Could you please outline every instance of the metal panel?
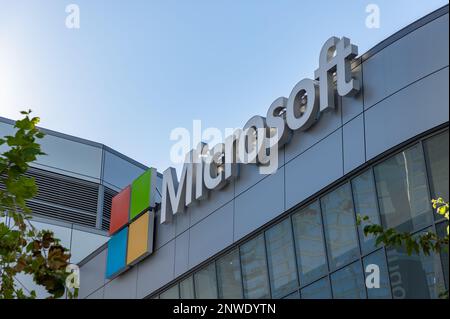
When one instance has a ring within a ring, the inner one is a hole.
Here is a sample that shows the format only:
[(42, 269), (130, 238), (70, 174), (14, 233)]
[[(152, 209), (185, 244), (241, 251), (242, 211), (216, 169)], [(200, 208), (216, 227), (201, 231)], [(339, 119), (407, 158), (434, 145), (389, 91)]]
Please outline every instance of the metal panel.
[(208, 198), (201, 201), (195, 202), (184, 212), (190, 216), (190, 223), (191, 227), (195, 224), (209, 215), (225, 204), (233, 199), (234, 195), (234, 181), (232, 181), (222, 189), (214, 191), (209, 191)]
[[(254, 185), (268, 175), (264, 174), (260, 174), (260, 167), (256, 165), (252, 164), (248, 164), (246, 165), (240, 165), (239, 173), (239, 177), (235, 180), (235, 196), (237, 196)], [(278, 149), (278, 168), (282, 167), (285, 164), (284, 147), (280, 148), (282, 149)]]
[(169, 242), (175, 238), (175, 223), (167, 223), (161, 224), (160, 219), (160, 215), (161, 211), (160, 210), (156, 213), (155, 226), (155, 249), (158, 249)]
[(236, 241), (269, 221), (283, 212), (285, 208), (284, 205), (284, 178), (285, 168), (282, 167), (274, 174), (267, 177), (240, 195), (235, 200), (234, 231), (234, 240)]
[(417, 80), (448, 65), (449, 63), (449, 18), (447, 14), (414, 31), (385, 48), (363, 63), (363, 69), (365, 109), (369, 108), (382, 99)]
[(306, 150), (326, 137), (337, 129), (342, 126), (341, 111), (341, 99), (335, 99), (338, 101), (338, 105), (335, 110), (331, 110), (327, 112), (322, 112), (318, 120), (311, 128), (306, 131), (295, 131), (290, 143), (285, 146), (285, 160), (288, 162)]
[(189, 252), (189, 267), (195, 266), (209, 257), (213, 255), (229, 245), (233, 242), (233, 202), (230, 202), (212, 214), (194, 226), (190, 229)]
[(169, 282), (174, 279), (174, 264), (175, 240), (173, 240), (168, 243), (156, 251), (155, 251), (153, 255), (145, 259), (136, 266), (138, 270), (137, 287), (137, 298), (143, 298)]
[(366, 151), (368, 160), (396, 145), (423, 132), (449, 120), (449, 93), (448, 88), (449, 70), (448, 67), (440, 71), (429, 76), (422, 80), (415, 83), (376, 105), (376, 106), (366, 111), (365, 119)]
[[(341, 98), (342, 112), (342, 119), (343, 123), (346, 123), (355, 117), (363, 112), (363, 96), (364, 88), (363, 86), (360, 92), (354, 96), (343, 97)], [(361, 81), (362, 74), (363, 70), (361, 65), (354, 68), (354, 73), (357, 79)]]
[(285, 166), (286, 172), (286, 209), (290, 208), (307, 198), (339, 178), (343, 175), (342, 150), (342, 135), (341, 128), (289, 163)]
[(344, 175), (352, 170), (365, 162), (364, 126), (363, 115), (361, 114), (343, 126), (343, 147), (344, 169)]
[(174, 268), (175, 276), (179, 276), (188, 270), (189, 254), (189, 231), (186, 231), (175, 238), (175, 264)]
[(103, 286), (105, 282), (105, 273), (106, 261), (107, 249), (100, 252), (90, 260), (86, 263), (80, 267), (80, 286), (79, 297), (80, 299), (86, 297), (94, 291)]
[(70, 248), (71, 252), (71, 256), (70, 263), (78, 263), (98, 248), (108, 241), (109, 237), (97, 234), (79, 230), (73, 229), (72, 231), (71, 244)]
[(138, 269), (134, 267), (125, 273), (120, 276), (115, 278), (105, 285), (104, 290), (104, 299), (136, 299), (137, 270)]

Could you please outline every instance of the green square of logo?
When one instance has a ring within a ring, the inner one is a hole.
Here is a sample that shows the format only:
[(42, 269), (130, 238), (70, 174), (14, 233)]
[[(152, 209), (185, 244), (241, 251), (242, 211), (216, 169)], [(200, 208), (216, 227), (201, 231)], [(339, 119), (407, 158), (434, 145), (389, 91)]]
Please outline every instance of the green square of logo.
[(146, 210), (151, 206), (152, 176), (152, 170), (154, 169), (149, 169), (137, 178), (133, 182), (131, 186), (131, 197), (130, 216), (130, 220), (134, 218), (141, 213)]

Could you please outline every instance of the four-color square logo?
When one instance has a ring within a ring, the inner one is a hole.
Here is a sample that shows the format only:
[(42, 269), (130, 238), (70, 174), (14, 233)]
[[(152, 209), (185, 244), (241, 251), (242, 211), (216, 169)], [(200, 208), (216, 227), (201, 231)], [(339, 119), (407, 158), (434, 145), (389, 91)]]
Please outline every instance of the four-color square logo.
[(125, 188), (112, 199), (110, 226), (109, 232), (111, 237), (108, 243), (106, 274), (106, 278), (110, 279), (120, 274), (139, 261), (153, 252), (155, 209), (155, 197), (157, 174), (156, 169), (151, 168), (135, 179), (131, 185)]

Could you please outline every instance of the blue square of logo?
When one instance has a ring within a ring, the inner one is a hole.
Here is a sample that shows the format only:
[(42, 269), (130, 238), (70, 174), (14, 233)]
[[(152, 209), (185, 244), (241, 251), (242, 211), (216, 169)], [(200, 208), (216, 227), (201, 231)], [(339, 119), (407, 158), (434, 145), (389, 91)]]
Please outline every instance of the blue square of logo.
[(111, 278), (119, 274), (124, 271), (127, 267), (126, 263), (127, 245), (128, 231), (128, 227), (125, 227), (110, 238), (108, 242), (107, 260), (106, 271), (106, 278)]

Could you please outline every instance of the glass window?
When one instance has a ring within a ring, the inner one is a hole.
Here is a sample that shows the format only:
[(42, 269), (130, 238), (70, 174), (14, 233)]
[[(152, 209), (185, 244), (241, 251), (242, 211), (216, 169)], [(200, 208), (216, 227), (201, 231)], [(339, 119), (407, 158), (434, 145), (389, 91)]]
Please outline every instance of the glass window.
[(301, 290), (301, 298), (304, 299), (332, 299), (331, 288), (330, 289), (329, 278), (325, 277), (309, 285)]
[(363, 262), (366, 279), (366, 281), (368, 277), (373, 271), (368, 272), (368, 265), (374, 265), (378, 266), (379, 272), (379, 288), (374, 287), (370, 288), (366, 286), (369, 299), (388, 299), (392, 298), (390, 286), (389, 281), (389, 276), (384, 249), (380, 249), (364, 258)]
[(300, 284), (303, 285), (315, 279), (319, 278), (327, 272), (327, 265), (322, 226), (319, 203), (315, 202), (292, 216), (292, 220), (294, 233), (296, 251), (298, 268), (300, 280)]
[(440, 259), (438, 254), (433, 254), (426, 256), (422, 253), (418, 255), (413, 253), (410, 257), (403, 248), (386, 247), (386, 251), (392, 291), (393, 299), (434, 299), (439, 297), (439, 295), (445, 291), (444, 279), (443, 278)]
[[(449, 287), (449, 261), (448, 246), (447, 244), (446, 250), (442, 248), (441, 254), (441, 258), (444, 274), (447, 290)], [(447, 232), (448, 222), (442, 222), (436, 226), (437, 230), (437, 233), (439, 237), (443, 237), (447, 235)]]
[(366, 294), (365, 283), (362, 269), (360, 261), (358, 261), (336, 272), (331, 275), (331, 280), (333, 295), (334, 299), (366, 299)]
[(274, 298), (278, 298), (292, 292), (298, 285), (295, 255), (293, 244), (292, 229), (290, 219), (288, 218), (270, 228), (266, 233), (266, 239), (268, 262), (272, 296)]
[(418, 230), (430, 225), (432, 219), (431, 206), (428, 191), (425, 169), (425, 164), (422, 152), (418, 144), (386, 160), (374, 168), (378, 198), (382, 221), (383, 225), (389, 228), (395, 228), (399, 231), (409, 232), (413, 230)]
[(224, 256), (217, 260), (216, 265), (217, 269), (218, 283), (218, 288), (219, 298), (226, 299), (231, 299), (235, 298), (238, 299), (242, 298), (242, 288), (240, 268), (239, 255), (238, 250), (236, 249)]
[(199, 271), (194, 275), (195, 287), (195, 291), (197, 299), (217, 299), (217, 291), (216, 272), (215, 265), (216, 264), (212, 263)]
[(283, 299), (300, 299), (300, 296), (298, 291), (296, 291), (282, 298)]
[[(449, 201), (449, 133), (447, 130), (446, 132), (430, 138), (423, 142), (429, 175), (431, 191), (433, 198), (443, 197), (445, 201)], [(439, 215), (434, 215), (438, 218), (439, 218)]]
[(39, 142), (41, 145), (42, 151), (49, 155), (38, 157), (35, 163), (45, 165), (47, 170), (51, 167), (55, 168), (57, 172), (62, 170), (64, 175), (70, 172), (79, 174), (97, 179), (101, 179), (102, 149), (99, 147), (89, 145), (82, 143), (48, 134)]
[(194, 299), (195, 297), (194, 292), (194, 288), (193, 277), (191, 276), (187, 278), (180, 282), (180, 298), (183, 299)]
[(110, 151), (104, 151), (104, 166), (103, 177), (104, 181), (120, 189), (124, 188), (128, 185), (132, 183), (133, 180), (141, 175), (145, 170), (130, 162), (116, 155), (109, 152)]
[(259, 236), (244, 244), (240, 248), (242, 272), (244, 295), (245, 298), (254, 299), (270, 298), (269, 285), (266, 260), (264, 237), (263, 235), (259, 235)]
[(326, 240), (330, 265), (332, 269), (339, 267), (353, 260), (359, 256), (358, 240), (356, 232), (356, 223), (353, 208), (351, 191), (349, 184), (345, 184), (323, 197), (321, 201), (322, 205), (323, 217), (325, 229)]
[(168, 289), (160, 294), (159, 298), (162, 299), (179, 299), (179, 290), (178, 285), (174, 285), (176, 286), (173, 286)]
[[(352, 180), (352, 187), (355, 211), (356, 214), (369, 217), (371, 222), (375, 224), (380, 224), (380, 219), (378, 211), (376, 194), (372, 171), (371, 168)], [(369, 252), (375, 249), (375, 238), (371, 235), (365, 236), (363, 230), (368, 223), (363, 221), (359, 227), (359, 235), (362, 251), (365, 253)]]

